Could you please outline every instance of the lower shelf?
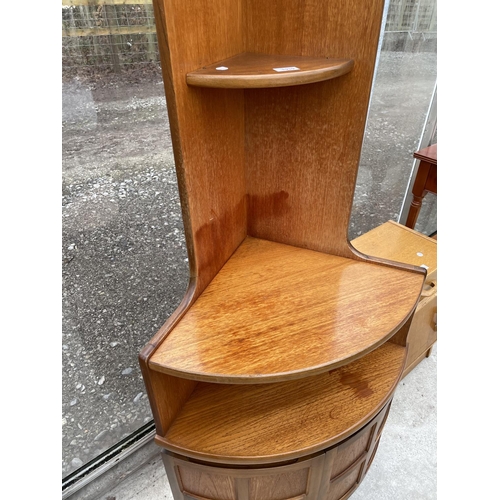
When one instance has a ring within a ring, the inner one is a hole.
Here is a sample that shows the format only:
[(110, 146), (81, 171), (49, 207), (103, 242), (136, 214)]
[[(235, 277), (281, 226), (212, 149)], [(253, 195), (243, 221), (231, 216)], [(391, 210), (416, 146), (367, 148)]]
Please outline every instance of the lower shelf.
[(388, 342), (364, 357), (341, 368), (305, 379), (270, 384), (236, 385), (199, 383), (164, 436), (156, 436), (156, 443), (174, 453), (200, 460), (223, 463), (242, 464), (270, 463), (298, 458), (322, 450), (341, 441), (361, 428), (378, 413), (391, 397), (402, 374), (406, 351), (404, 347)]
[(165, 467), (175, 500), (235, 500), (244, 498), (250, 500), (345, 500), (356, 490), (372, 463), (389, 410), (389, 402), (368, 424), (345, 440), (330, 448), (325, 449), (320, 452), (289, 463), (239, 468), (229, 466), (198, 462), (164, 451), (162, 455)]

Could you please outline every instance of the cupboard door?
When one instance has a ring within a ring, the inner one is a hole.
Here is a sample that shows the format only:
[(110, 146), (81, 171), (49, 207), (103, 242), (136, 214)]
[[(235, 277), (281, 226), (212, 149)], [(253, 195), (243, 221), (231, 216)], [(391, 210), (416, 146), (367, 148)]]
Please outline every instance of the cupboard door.
[(220, 466), (211, 466), (194, 462), (180, 457), (171, 455), (165, 451), (162, 454), (172, 492), (175, 500), (317, 500), (324, 467), (324, 453), (312, 458), (297, 461), (287, 465), (242, 469)]
[(343, 500), (349, 497), (354, 491), (360, 483), (372, 462), (390, 407), (390, 402), (370, 423), (351, 437), (346, 440), (326, 453), (325, 468), (329, 475), (329, 483), (326, 498), (328, 500)]

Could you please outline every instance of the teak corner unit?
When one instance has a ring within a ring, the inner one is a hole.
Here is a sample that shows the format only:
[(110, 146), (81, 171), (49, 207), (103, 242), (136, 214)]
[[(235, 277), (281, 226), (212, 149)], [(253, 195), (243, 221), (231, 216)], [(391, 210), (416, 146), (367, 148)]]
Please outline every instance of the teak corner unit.
[(396, 385), (402, 376), (407, 350), (407, 332), (424, 283), (425, 269), (364, 255), (350, 245), (347, 232), (381, 25), (384, 0), (310, 0), (154, 0), (154, 6), (191, 273), (189, 289), (177, 310), (141, 352), (140, 362), (171, 487), (176, 499), (247, 500), (344, 499), (351, 495), (367, 471), (375, 453)]

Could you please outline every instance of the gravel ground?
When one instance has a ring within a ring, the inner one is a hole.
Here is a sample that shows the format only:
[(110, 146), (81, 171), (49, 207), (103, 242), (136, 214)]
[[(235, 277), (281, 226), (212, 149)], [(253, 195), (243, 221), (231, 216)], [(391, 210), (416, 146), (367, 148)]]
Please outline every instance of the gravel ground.
[(152, 419), (137, 361), (139, 351), (180, 302), (187, 285), (188, 266), (162, 81), (89, 87), (76, 80), (63, 85), (63, 331), (63, 400), (62, 417), (63, 455), (62, 474), (66, 475)]
[[(62, 379), (62, 476), (66, 476), (152, 419), (137, 359), (138, 353), (180, 302), (188, 283), (188, 266), (162, 79), (153, 73), (147, 78), (129, 78), (124, 72), (119, 78), (108, 78), (92, 82), (87, 79), (69, 78), (63, 82), (62, 183), (63, 204), (62, 265), (63, 286)], [(430, 98), (436, 77), (436, 53), (411, 54), (388, 52), (382, 54), (360, 166), (350, 228), (351, 239), (390, 219), (397, 220)], [(417, 229), (429, 233), (436, 229), (436, 201), (430, 196), (425, 201)]]

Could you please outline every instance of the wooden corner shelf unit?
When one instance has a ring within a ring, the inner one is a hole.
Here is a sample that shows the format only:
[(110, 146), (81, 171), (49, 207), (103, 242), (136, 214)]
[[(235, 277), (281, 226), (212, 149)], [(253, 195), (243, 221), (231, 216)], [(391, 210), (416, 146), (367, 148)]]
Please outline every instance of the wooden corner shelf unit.
[(404, 371), (408, 349), (407, 336), (426, 276), (424, 268), (361, 253), (346, 239), (381, 25), (384, 0), (369, 2), (257, 0), (153, 0), (191, 273), (189, 287), (179, 307), (142, 351), (139, 358), (169, 481), (176, 500), (202, 499), (217, 500), (339, 500), (348, 498), (363, 479), (374, 457), (394, 391)]

